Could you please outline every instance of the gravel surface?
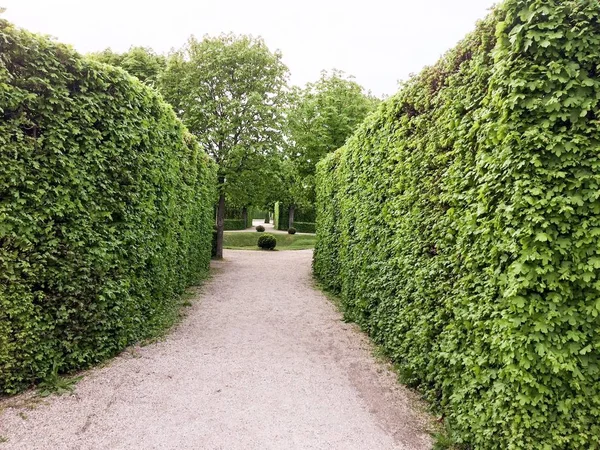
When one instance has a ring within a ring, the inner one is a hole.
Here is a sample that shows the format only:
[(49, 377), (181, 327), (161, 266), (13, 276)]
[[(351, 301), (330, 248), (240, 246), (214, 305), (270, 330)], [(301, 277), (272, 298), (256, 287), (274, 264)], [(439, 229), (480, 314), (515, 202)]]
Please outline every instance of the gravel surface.
[(0, 436), (9, 440), (0, 445), (0, 449), (258, 449), (423, 450), (431, 448), (431, 440), (426, 431), (428, 419), (421, 411), (415, 395), (397, 383), (395, 375), (373, 357), (370, 342), (355, 326), (341, 321), (341, 315), (325, 296), (314, 288), (310, 272), (312, 251), (270, 252), (226, 251), (224, 261), (214, 263), (213, 278), (201, 289), (184, 319), (163, 342), (130, 349), (104, 367), (89, 371), (72, 395), (54, 396), (37, 405), (31, 393), (0, 402)]

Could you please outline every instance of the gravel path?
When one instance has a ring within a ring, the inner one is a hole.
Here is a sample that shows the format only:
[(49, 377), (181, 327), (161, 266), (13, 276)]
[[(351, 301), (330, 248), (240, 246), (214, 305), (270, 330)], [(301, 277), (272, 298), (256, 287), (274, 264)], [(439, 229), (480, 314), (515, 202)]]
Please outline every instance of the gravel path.
[(89, 372), (78, 385), (74, 394), (50, 398), (32, 409), (31, 394), (0, 402), (0, 436), (8, 439), (0, 449), (258, 449), (423, 450), (431, 448), (431, 440), (426, 432), (427, 418), (419, 409), (415, 395), (396, 383), (395, 375), (373, 357), (370, 343), (353, 325), (344, 323), (336, 309), (322, 294), (313, 288), (310, 270), (312, 251), (271, 252), (225, 251), (225, 261), (214, 263), (214, 276), (201, 290), (183, 322), (162, 342), (127, 351), (106, 366)]

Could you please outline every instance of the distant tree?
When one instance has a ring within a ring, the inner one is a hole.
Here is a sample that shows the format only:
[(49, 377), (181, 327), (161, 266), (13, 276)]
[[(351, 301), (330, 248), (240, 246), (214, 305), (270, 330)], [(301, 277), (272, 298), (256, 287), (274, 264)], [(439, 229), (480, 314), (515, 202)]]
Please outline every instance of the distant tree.
[(374, 110), (380, 100), (368, 93), (351, 77), (338, 70), (329, 73), (324, 71), (317, 82), (307, 84), (304, 89), (296, 88), (290, 93), (287, 116), (286, 174), (287, 182), (283, 183), (284, 188), (281, 195), (291, 208), (290, 219), (293, 223), (294, 207), (315, 204), (315, 184), (314, 177), (317, 163), (327, 154), (340, 148), (353, 133), (370, 112)]
[(214, 38), (206, 37), (201, 42), (192, 37), (184, 48), (170, 56), (165, 74), (161, 77), (160, 90), (190, 130), (218, 164), (219, 199), (217, 209), (217, 257), (222, 257), (224, 219), (226, 199), (252, 203), (264, 192), (265, 181), (272, 172), (272, 163), (282, 146), (283, 109), (288, 75), (288, 69), (282, 62), (280, 53), (270, 51), (262, 39), (228, 34)]
[(95, 60), (122, 68), (132, 75), (137, 77), (139, 80), (148, 85), (155, 86), (160, 76), (166, 67), (166, 56), (155, 53), (152, 49), (144, 47), (131, 47), (127, 52), (121, 53), (115, 53), (109, 48), (103, 51), (87, 55)]
[(273, 190), (273, 185), (276, 180), (278, 168), (276, 152), (267, 154), (256, 154), (247, 160), (246, 166), (245, 170), (239, 173), (234, 177), (229, 177), (229, 181), (226, 188), (226, 202), (227, 206), (241, 209), (243, 218), (245, 218), (247, 213), (247, 208), (249, 205), (263, 209), (269, 209), (270, 199), (270, 194)]

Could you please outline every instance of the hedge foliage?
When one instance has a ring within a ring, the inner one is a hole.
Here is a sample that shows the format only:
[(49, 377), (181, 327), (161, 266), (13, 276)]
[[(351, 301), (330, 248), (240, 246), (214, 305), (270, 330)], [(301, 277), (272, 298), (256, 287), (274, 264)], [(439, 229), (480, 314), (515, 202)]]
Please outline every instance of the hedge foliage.
[[(299, 232), (310, 232), (314, 233), (314, 231), (301, 231), (296, 225), (297, 223), (306, 224), (306, 226), (310, 228), (312, 223), (314, 227), (316, 211), (313, 207), (300, 208), (296, 207), (294, 213), (294, 222), (293, 226), (297, 228)], [(274, 229), (285, 231), (289, 228), (289, 218), (290, 206), (277, 201), (275, 206)]]
[(277, 202), (275, 208), (276, 219), (274, 223), (275, 229), (280, 230), (287, 230), (289, 227), (289, 206), (285, 205), (281, 202)]
[(600, 9), (596, 0), (509, 0), (495, 9), (473, 32), (441, 60), (412, 79), (370, 117), (344, 147), (320, 163), (318, 173), (318, 219), (314, 269), (318, 278), (342, 298), (348, 317), (360, 323), (389, 353), (407, 381), (418, 387), (445, 412), (458, 440), (477, 449), (600, 449), (600, 119)]
[(252, 219), (256, 219), (265, 220), (266, 217), (270, 217), (269, 216), (270, 213), (267, 211), (263, 211), (257, 208), (255, 209), (251, 209), (252, 213), (251, 215)]
[(176, 118), (171, 108), (155, 92), (121, 70), (85, 59), (66, 46), (16, 28), (0, 20), (0, 281), (0, 393), (13, 393), (52, 373), (54, 366), (61, 372), (84, 368), (119, 352), (122, 348), (161, 329), (174, 314), (180, 293), (207, 272), (210, 256), (216, 176), (215, 167)]
[(273, 225), (276, 230), (280, 230), (279, 220), (281, 213), (282, 206), (281, 202), (276, 202), (274, 206)]
[(276, 246), (277, 242), (276, 238), (273, 234), (265, 233), (260, 236), (257, 241), (257, 246), (262, 249), (269, 250), (273, 250)]
[(315, 223), (303, 222), (298, 222), (294, 221), (294, 228), (295, 228), (297, 232), (304, 233), (315, 233), (316, 229), (316, 225)]
[(247, 228), (247, 224), (245, 220), (243, 219), (225, 219), (224, 222), (224, 230), (244, 230)]
[(254, 212), (254, 208), (251, 207), (247, 208), (245, 220), (244, 219), (244, 215), (243, 208), (231, 207), (226, 207), (225, 214), (225, 230), (241, 230), (252, 227), (253, 218)]

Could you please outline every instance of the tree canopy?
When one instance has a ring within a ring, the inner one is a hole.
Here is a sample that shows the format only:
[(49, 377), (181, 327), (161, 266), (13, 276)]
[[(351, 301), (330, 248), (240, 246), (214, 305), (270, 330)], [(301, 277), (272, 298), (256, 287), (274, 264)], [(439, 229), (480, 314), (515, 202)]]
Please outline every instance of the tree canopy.
[(281, 53), (271, 52), (263, 40), (259, 38), (227, 34), (216, 37), (205, 37), (202, 41), (192, 37), (184, 47), (170, 56), (166, 70), (161, 78), (160, 89), (165, 97), (174, 107), (177, 113), (207, 152), (218, 163), (219, 199), (217, 224), (218, 230), (218, 256), (222, 256), (222, 237), (225, 200), (242, 196), (238, 200), (251, 204), (264, 196), (266, 185), (264, 181), (272, 171), (270, 166), (272, 158), (282, 147), (283, 109), (289, 69), (283, 64)]
[(155, 86), (166, 65), (166, 56), (155, 53), (152, 49), (145, 47), (131, 47), (127, 52), (121, 53), (117, 53), (108, 48), (103, 51), (89, 54), (88, 56), (98, 61), (122, 68), (132, 75), (137, 77), (141, 81), (148, 85)]
[(315, 186), (314, 177), (317, 163), (328, 154), (343, 146), (347, 139), (370, 112), (374, 110), (380, 100), (368, 93), (352, 77), (337, 69), (330, 72), (323, 71), (318, 81), (307, 84), (305, 88), (294, 88), (291, 92), (286, 116), (287, 120), (286, 127), (287, 132), (286, 159), (284, 166), (284, 190), (281, 197), (291, 204), (313, 204), (315, 199)]

